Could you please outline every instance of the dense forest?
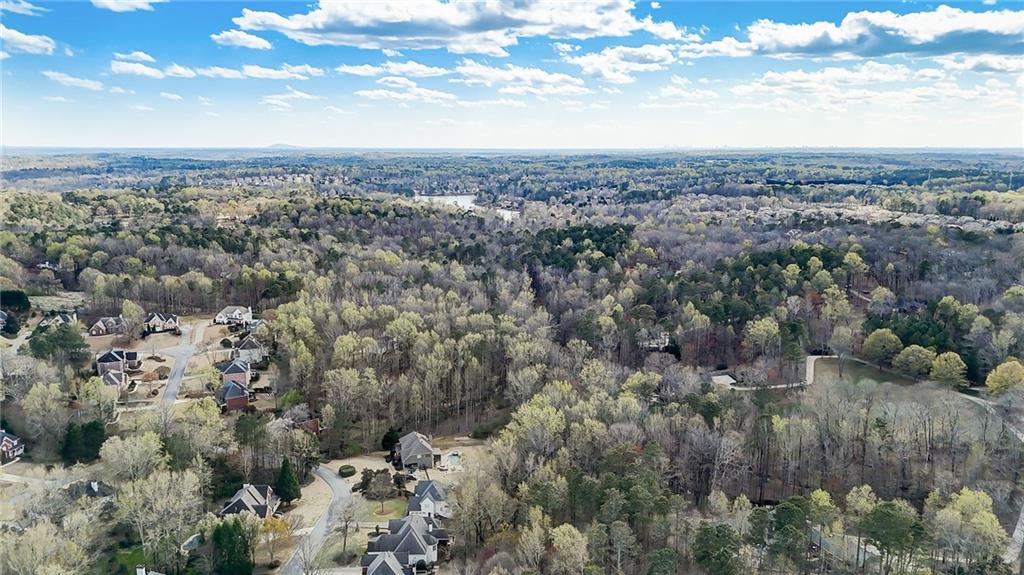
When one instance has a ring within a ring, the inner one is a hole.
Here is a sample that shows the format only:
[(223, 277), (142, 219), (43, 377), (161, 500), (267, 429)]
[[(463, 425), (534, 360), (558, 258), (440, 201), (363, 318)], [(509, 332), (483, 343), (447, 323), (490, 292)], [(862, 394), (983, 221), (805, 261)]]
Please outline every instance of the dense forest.
[[(276, 406), (263, 412), (223, 418), (208, 398), (175, 410), (156, 409), (131, 431), (115, 426), (91, 441), (82, 437), (119, 408), (90, 399), (89, 355), (73, 329), (37, 328), (19, 356), (4, 348), (3, 400), (35, 452), (73, 461), (143, 459), (137, 466), (111, 468), (108, 481), (119, 489), (114, 512), (125, 540), (140, 542), (155, 565), (173, 572), (224, 572), (171, 551), (204, 522), (203, 512), (239, 482), (276, 476), (284, 459), (304, 477), (319, 461), (380, 450), (382, 439), (399, 430), (487, 439), (487, 451), (453, 489), (452, 558), (440, 571), (473, 574), (886, 573), (1024, 574), (1014, 533), (1024, 535), (1024, 291), (1024, 192), (1019, 155), (952, 153), (663, 153), (647, 155), (339, 154), (302, 151), (289, 154), (221, 153), (195, 157), (116, 154), (16, 157), (3, 169), (0, 196), (0, 286), (7, 292), (0, 306), (26, 325), (41, 318), (8, 302), (75, 292), (81, 295), (80, 321), (145, 309), (208, 318), (228, 305), (250, 307), (264, 322), (256, 333), (270, 350)], [(47, 502), (43, 493), (25, 499), (1, 536), (5, 566), (20, 574), (15, 550), (58, 540), (61, 551), (43, 555), (64, 572), (102, 561), (102, 547), (77, 525), (102, 512), (73, 501)], [(139, 498), (166, 490), (193, 503), (167, 525), (139, 508)], [(332, 424), (319, 436), (274, 427), (293, 406)], [(472, 208), (423, 202), (417, 196), (473, 195)], [(835, 378), (809, 377), (815, 366), (835, 366)]]

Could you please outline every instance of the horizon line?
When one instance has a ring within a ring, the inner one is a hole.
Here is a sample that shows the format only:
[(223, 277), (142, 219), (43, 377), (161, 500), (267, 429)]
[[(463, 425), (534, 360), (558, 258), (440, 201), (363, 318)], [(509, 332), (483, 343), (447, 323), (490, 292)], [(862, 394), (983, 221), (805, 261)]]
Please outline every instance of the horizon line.
[(370, 152), (407, 151), (430, 152), (640, 152), (741, 151), (842, 151), (847, 150), (870, 151), (922, 151), (1005, 152), (1024, 153), (1024, 144), (1018, 147), (944, 146), (864, 146), (842, 145), (792, 146), (706, 146), (614, 147), (400, 147), (316, 146), (302, 146), (286, 144), (277, 144), (262, 146), (201, 146), (193, 145), (171, 146), (91, 146), (69, 145), (17, 145), (1, 144), (0, 155), (6, 155), (10, 152), (43, 150), (94, 151), (169, 151), (180, 150), (225, 151), (293, 152), (308, 151), (349, 151)]

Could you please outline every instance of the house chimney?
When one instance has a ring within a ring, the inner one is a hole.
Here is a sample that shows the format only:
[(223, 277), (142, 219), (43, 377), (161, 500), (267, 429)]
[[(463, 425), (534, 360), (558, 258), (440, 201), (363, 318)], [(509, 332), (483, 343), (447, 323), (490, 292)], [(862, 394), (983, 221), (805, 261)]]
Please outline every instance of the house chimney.
[(137, 565), (136, 568), (136, 575), (147, 575), (147, 570), (145, 566), (143, 565)]

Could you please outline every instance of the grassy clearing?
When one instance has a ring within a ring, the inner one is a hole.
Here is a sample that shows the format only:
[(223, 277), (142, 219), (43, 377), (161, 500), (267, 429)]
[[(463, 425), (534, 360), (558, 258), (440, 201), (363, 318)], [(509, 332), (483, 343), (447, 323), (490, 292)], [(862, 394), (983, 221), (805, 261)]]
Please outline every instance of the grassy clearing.
[(366, 549), (368, 538), (366, 530), (355, 529), (349, 533), (347, 543), (347, 554), (343, 549), (343, 537), (341, 533), (332, 533), (326, 538), (317, 559), (323, 564), (341, 567), (357, 564), (360, 557)]
[(842, 378), (839, 377), (838, 360), (834, 358), (820, 358), (815, 361), (814, 370), (814, 384), (829, 383), (836, 383), (840, 381), (854, 382), (867, 379), (881, 383), (889, 383), (906, 386), (916, 383), (913, 379), (885, 370), (880, 370), (851, 359), (845, 359), (843, 363), (843, 373)]
[(136, 566), (145, 564), (145, 559), (143, 550), (140, 544), (124, 549), (119, 549), (110, 557), (103, 561), (98, 562), (92, 568), (91, 575), (107, 575), (130, 574), (135, 573)]

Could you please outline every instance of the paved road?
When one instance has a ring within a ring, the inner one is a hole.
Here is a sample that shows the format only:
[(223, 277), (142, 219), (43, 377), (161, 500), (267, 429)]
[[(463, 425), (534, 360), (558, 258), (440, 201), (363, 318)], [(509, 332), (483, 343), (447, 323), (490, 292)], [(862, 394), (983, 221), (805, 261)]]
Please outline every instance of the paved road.
[(331, 470), (323, 466), (319, 466), (313, 469), (313, 473), (328, 484), (332, 492), (332, 500), (317, 522), (305, 537), (305, 541), (300, 543), (296, 550), (285, 564), (278, 571), (278, 575), (303, 575), (303, 568), (299, 549), (303, 543), (310, 544), (315, 554), (318, 553), (328, 533), (332, 517), (336, 514), (338, 506), (341, 502), (351, 497), (350, 487), (346, 481)]
[(205, 321), (192, 325), (188, 325), (184, 327), (181, 341), (186, 342), (174, 347), (160, 349), (159, 352), (174, 358), (174, 365), (168, 377), (167, 384), (162, 400), (167, 403), (173, 403), (176, 399), (185, 373), (190, 360), (196, 352), (196, 344), (202, 341), (203, 334), (206, 326)]

